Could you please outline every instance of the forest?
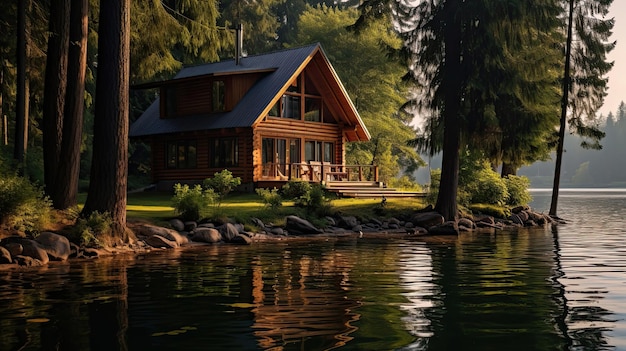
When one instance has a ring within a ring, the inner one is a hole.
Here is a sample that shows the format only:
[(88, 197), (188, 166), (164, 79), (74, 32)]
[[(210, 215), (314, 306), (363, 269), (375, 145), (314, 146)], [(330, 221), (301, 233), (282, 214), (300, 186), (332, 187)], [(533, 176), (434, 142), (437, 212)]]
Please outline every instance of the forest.
[[(458, 217), (457, 196), (468, 177), (463, 175), (464, 165), (473, 164), (501, 170), (501, 178), (514, 177), (522, 166), (549, 159), (555, 152), (554, 188), (558, 190), (566, 131), (580, 136), (584, 148), (598, 149), (605, 133), (599, 129), (597, 111), (602, 105), (612, 64), (605, 59), (616, 43), (608, 42), (614, 20), (606, 17), (612, 0), (583, 1), (569, 0), (533, 1), (513, 3), (490, 0), (471, 1), (449, 0), (409, 2), (386, 0), (311, 1), (299, 0), (160, 1), (32, 0), (2, 3), (0, 17), (0, 66), (2, 133), (0, 168), (4, 174), (13, 174), (40, 185), (56, 210), (75, 206), (78, 191), (88, 192), (83, 214), (109, 211), (123, 238), (126, 190), (145, 184), (150, 169), (145, 146), (128, 142), (128, 126), (153, 99), (156, 91), (135, 91), (132, 85), (169, 78), (185, 65), (231, 58), (234, 52), (233, 26), (240, 23), (244, 28), (244, 54), (249, 55), (320, 41), (371, 134), (373, 141), (348, 145), (347, 163), (378, 164), (384, 182), (412, 183), (415, 169), (425, 164), (419, 154), (442, 155), (441, 174), (434, 208), (450, 221)], [(416, 114), (425, 123), (417, 129), (410, 125)], [(555, 197), (551, 214), (556, 215)]]

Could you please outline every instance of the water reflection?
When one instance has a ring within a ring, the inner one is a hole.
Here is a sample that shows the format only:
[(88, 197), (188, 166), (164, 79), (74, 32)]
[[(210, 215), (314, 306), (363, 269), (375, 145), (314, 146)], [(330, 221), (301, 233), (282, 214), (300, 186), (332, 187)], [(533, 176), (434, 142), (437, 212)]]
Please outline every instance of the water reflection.
[(606, 349), (626, 347), (624, 316), (626, 250), (620, 246), (624, 237), (613, 231), (582, 232), (573, 224), (550, 230), (521, 230), (514, 232), (470, 233), (448, 240), (348, 238), (325, 241), (306, 240), (247, 246), (218, 245), (189, 250), (176, 250), (146, 255), (57, 264), (34, 270), (0, 271), (0, 350), (37, 349), (81, 350), (169, 350), (173, 349), (264, 350), (485, 350)]

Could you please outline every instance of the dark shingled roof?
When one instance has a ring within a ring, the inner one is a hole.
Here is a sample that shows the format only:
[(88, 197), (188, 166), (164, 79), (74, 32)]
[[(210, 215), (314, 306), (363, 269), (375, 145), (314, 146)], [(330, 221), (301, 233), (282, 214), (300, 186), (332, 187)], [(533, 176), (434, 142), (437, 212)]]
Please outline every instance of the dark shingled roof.
[[(131, 137), (136, 137), (202, 130), (241, 127), (251, 127), (267, 107), (272, 100), (294, 76), (302, 65), (319, 50), (323, 52), (320, 46), (317, 42), (316, 44), (259, 55), (244, 57), (240, 59), (239, 65), (236, 65), (235, 60), (230, 60), (188, 67), (183, 68), (171, 81), (156, 83), (149, 85), (154, 87), (187, 78), (208, 75), (224, 75), (263, 71), (268, 72), (252, 86), (232, 111), (210, 115), (206, 114), (166, 119), (160, 119), (159, 97), (154, 101), (144, 113), (131, 125), (129, 133)], [(361, 125), (360, 118), (354, 109)]]

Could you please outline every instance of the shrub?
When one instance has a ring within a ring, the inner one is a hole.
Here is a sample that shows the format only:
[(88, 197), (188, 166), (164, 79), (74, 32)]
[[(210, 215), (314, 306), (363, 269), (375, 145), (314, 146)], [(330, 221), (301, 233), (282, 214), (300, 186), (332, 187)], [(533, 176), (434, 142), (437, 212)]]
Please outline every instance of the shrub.
[(467, 185), (465, 188), (470, 194), (472, 204), (473, 203), (478, 203), (498, 205), (505, 205), (509, 195), (506, 183), (504, 179), (502, 179), (498, 173), (487, 167), (477, 173), (477, 178), (472, 183)]
[(213, 178), (209, 178), (205, 179), (203, 183), (204, 187), (208, 189), (212, 189), (217, 196), (217, 207), (219, 208), (224, 197), (229, 193), (235, 188), (241, 184), (241, 177), (233, 177), (232, 172), (226, 169), (225, 169), (220, 172), (215, 173)]
[(51, 203), (40, 188), (30, 182), (25, 178), (14, 175), (4, 175), (0, 180), (0, 223), (11, 229), (25, 232), (35, 234), (43, 229), (49, 222), (51, 215)]
[(95, 211), (86, 218), (78, 218), (70, 233), (69, 240), (80, 245), (89, 246), (102, 246), (102, 243), (99, 238), (110, 235), (112, 224), (113, 226), (113, 221), (109, 213), (107, 212), (102, 213)]
[(532, 201), (532, 197), (528, 189), (530, 185), (530, 181), (527, 177), (521, 176), (510, 175), (504, 178), (507, 188), (509, 196), (507, 200), (507, 205), (512, 206), (526, 205)]
[(271, 190), (263, 188), (256, 188), (256, 192), (261, 198), (264, 204), (272, 209), (275, 209), (282, 206), (282, 199), (277, 188), (274, 188)]
[(311, 190), (311, 185), (309, 182), (301, 180), (291, 180), (282, 186), (281, 191), (284, 197), (284, 198), (292, 200), (297, 200), (304, 196), (307, 196)]
[(204, 189), (199, 184), (191, 188), (188, 184), (182, 185), (179, 183), (174, 185), (174, 190), (175, 194), (172, 199), (175, 212), (184, 220), (197, 220), (206, 216), (209, 206), (214, 203), (217, 196), (212, 189)]

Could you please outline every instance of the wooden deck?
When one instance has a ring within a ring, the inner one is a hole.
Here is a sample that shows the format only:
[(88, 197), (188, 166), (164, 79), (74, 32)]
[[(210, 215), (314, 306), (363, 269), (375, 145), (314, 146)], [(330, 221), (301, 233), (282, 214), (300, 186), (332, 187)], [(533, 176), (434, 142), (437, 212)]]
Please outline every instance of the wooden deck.
[(331, 181), (325, 183), (327, 190), (336, 194), (341, 197), (360, 198), (379, 198), (386, 197), (384, 198), (399, 197), (424, 197), (428, 194), (426, 192), (406, 191), (402, 191), (392, 188), (384, 187), (382, 183), (378, 182), (340, 181)]

